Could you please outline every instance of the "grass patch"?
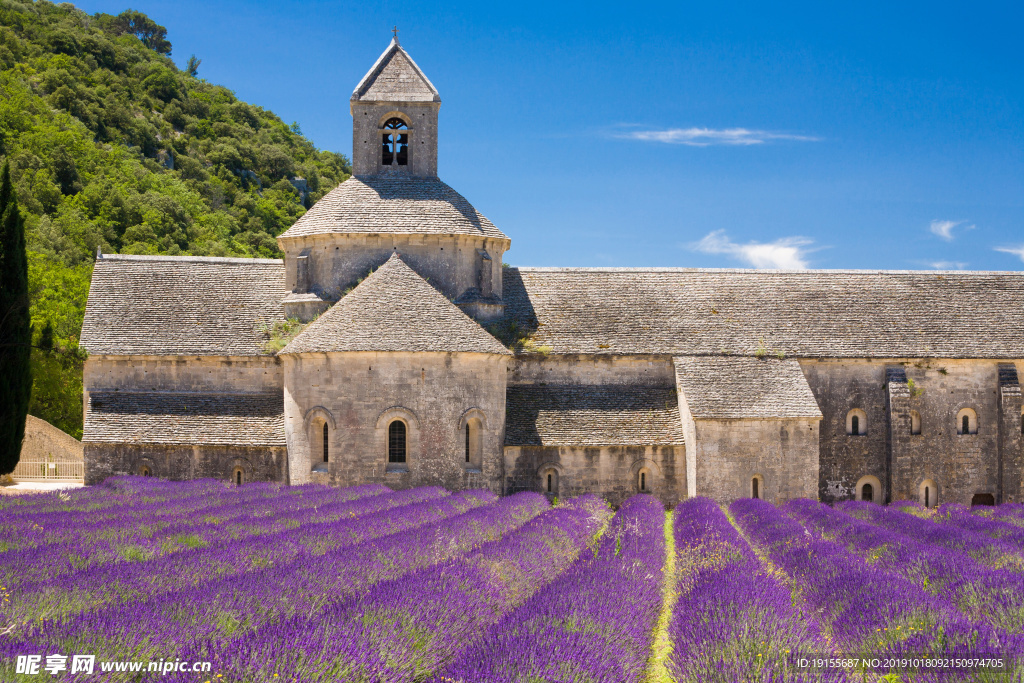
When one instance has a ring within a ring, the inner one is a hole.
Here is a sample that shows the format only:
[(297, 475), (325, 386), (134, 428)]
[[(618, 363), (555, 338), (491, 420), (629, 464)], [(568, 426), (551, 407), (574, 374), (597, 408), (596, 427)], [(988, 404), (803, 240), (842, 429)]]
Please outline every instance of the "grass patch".
[(310, 323), (304, 323), (296, 318), (288, 318), (288, 319), (272, 323), (262, 323), (257, 330), (265, 337), (262, 346), (264, 353), (275, 354), (279, 352), (299, 334)]
[(676, 553), (673, 527), (674, 511), (666, 511), (664, 529), (666, 555), (663, 569), (662, 608), (655, 626), (652, 639), (652, 649), (643, 683), (674, 683), (665, 665), (672, 653), (673, 644), (669, 635), (669, 625), (678, 597), (676, 581)]

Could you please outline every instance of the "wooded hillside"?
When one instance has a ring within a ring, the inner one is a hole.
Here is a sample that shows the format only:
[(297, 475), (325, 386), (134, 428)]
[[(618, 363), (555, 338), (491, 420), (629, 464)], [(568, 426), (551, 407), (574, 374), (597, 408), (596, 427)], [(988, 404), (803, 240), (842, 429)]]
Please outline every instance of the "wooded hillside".
[(288, 125), (271, 112), (241, 101), (229, 89), (203, 81), (198, 74), (201, 64), (193, 57), (184, 72), (175, 67), (165, 29), (140, 12), (88, 15), (68, 4), (0, 0), (0, 165), (8, 158), (27, 228), (34, 337), (32, 413), (80, 439), (82, 435), (81, 375), (82, 355), (77, 346), (96, 249), (108, 253), (280, 257), (274, 237), (293, 223), (308, 207), (352, 172), (346, 156), (316, 149), (295, 123)]

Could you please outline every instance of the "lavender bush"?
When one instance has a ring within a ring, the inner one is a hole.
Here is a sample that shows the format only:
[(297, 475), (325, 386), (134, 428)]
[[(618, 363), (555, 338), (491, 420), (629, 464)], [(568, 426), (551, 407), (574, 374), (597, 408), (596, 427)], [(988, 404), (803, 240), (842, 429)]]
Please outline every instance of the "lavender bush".
[(790, 660), (795, 652), (826, 652), (827, 645), (812, 614), (801, 600), (793, 598), (787, 581), (771, 572), (771, 567), (759, 559), (716, 503), (706, 498), (695, 498), (680, 504), (675, 511), (676, 574), (678, 599), (668, 628), (673, 650), (667, 668), (678, 683), (705, 681), (845, 681), (842, 671), (820, 676), (799, 676), (793, 673)]
[[(538, 516), (500, 540), (487, 543), (466, 555), (376, 586), (359, 598), (339, 601), (313, 618), (297, 617), (270, 626), (207, 655), (224, 682), (281, 679), (312, 683), (334, 681), (386, 681), (393, 683), (423, 679), (453, 659), (511, 609), (520, 604), (568, 567), (594, 539), (611, 514), (601, 500), (591, 495), (580, 497)], [(167, 678), (174, 683), (185, 683), (189, 677)]]
[(662, 503), (649, 495), (637, 495), (624, 502), (604, 535), (595, 554), (586, 552), (561, 576), (490, 628), (481, 642), (466, 649), (443, 673), (432, 680), (438, 683), (511, 683), (524, 680), (553, 681), (591, 681), (595, 683), (632, 683), (641, 680), (651, 648), (652, 631), (661, 607), (662, 568), (665, 560), (664, 526), (665, 515)]

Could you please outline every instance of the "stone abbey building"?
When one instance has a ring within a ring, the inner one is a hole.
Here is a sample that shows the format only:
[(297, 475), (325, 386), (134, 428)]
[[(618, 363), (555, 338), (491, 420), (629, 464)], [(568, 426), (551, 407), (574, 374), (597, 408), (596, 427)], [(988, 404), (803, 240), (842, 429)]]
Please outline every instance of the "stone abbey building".
[[(437, 175), (439, 93), (395, 39), (351, 95), (354, 175), (319, 201), (278, 239), (284, 260), (104, 255), (95, 265), (81, 342), (90, 353), (84, 372), (86, 481), (126, 472), (180, 479), (201, 477), (347, 485), (378, 481), (394, 488), (433, 484), (455, 489), (482, 487), (502, 493), (533, 489), (563, 496), (595, 491), (615, 501), (644, 490), (670, 503), (689, 496), (848, 499), (983, 503), (1022, 500), (1022, 404), (1019, 375), (1024, 368), (1024, 273), (907, 271), (785, 271), (660, 268), (513, 268), (501, 263), (511, 240)], [(288, 318), (309, 323), (276, 353), (267, 345)]]

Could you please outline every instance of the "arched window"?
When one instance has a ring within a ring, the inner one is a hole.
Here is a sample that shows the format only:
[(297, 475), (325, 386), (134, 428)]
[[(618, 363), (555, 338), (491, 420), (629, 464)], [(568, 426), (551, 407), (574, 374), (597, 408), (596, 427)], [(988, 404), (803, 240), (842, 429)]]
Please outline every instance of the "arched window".
[(542, 489), (546, 494), (557, 495), (559, 490), (559, 473), (554, 467), (548, 467), (541, 471), (541, 481)]
[(764, 484), (763, 479), (760, 475), (755, 475), (751, 481), (751, 498), (762, 499), (764, 495), (763, 484)]
[(388, 460), (392, 463), (406, 463), (406, 424), (400, 420), (393, 420), (388, 427)]
[(967, 408), (963, 408), (957, 413), (956, 424), (957, 435), (968, 435), (977, 434), (978, 429), (977, 416), (974, 410)]
[(148, 477), (152, 476), (151, 475), (151, 471), (149, 467), (147, 466), (143, 466), (145, 467), (142, 467), (140, 472), (141, 476)]
[(324, 463), (329, 463), (329, 428), (327, 423), (325, 422), (322, 428), (322, 459)]
[(385, 166), (404, 166), (408, 164), (408, 153), (409, 139), (406, 123), (398, 117), (392, 117), (384, 123), (382, 135), (382, 154), (381, 163)]
[(867, 417), (865, 412), (860, 409), (853, 409), (849, 411), (846, 420), (846, 431), (848, 435), (857, 436), (866, 434), (867, 428)]
[(462, 438), (464, 442), (464, 467), (468, 470), (482, 470), (482, 462), (484, 426), (483, 417), (479, 410), (474, 410), (464, 417), (465, 423), (462, 427)]
[(911, 435), (921, 435), (921, 419), (920, 414), (916, 411), (911, 411)]
[(243, 472), (242, 468), (235, 468), (233, 475), (234, 482), (236, 486), (240, 486), (244, 483), (243, 478)]
[(860, 478), (857, 482), (855, 490), (855, 499), (870, 502), (875, 502), (876, 496), (880, 497), (882, 493), (881, 484), (879, 479), (872, 475), (867, 475)]
[(639, 470), (637, 480), (638, 491), (641, 492), (648, 493), (652, 491), (651, 487), (652, 483), (650, 470), (646, 467)]
[(931, 508), (938, 505), (938, 488), (934, 480), (926, 479), (919, 486), (919, 502), (927, 508)]

